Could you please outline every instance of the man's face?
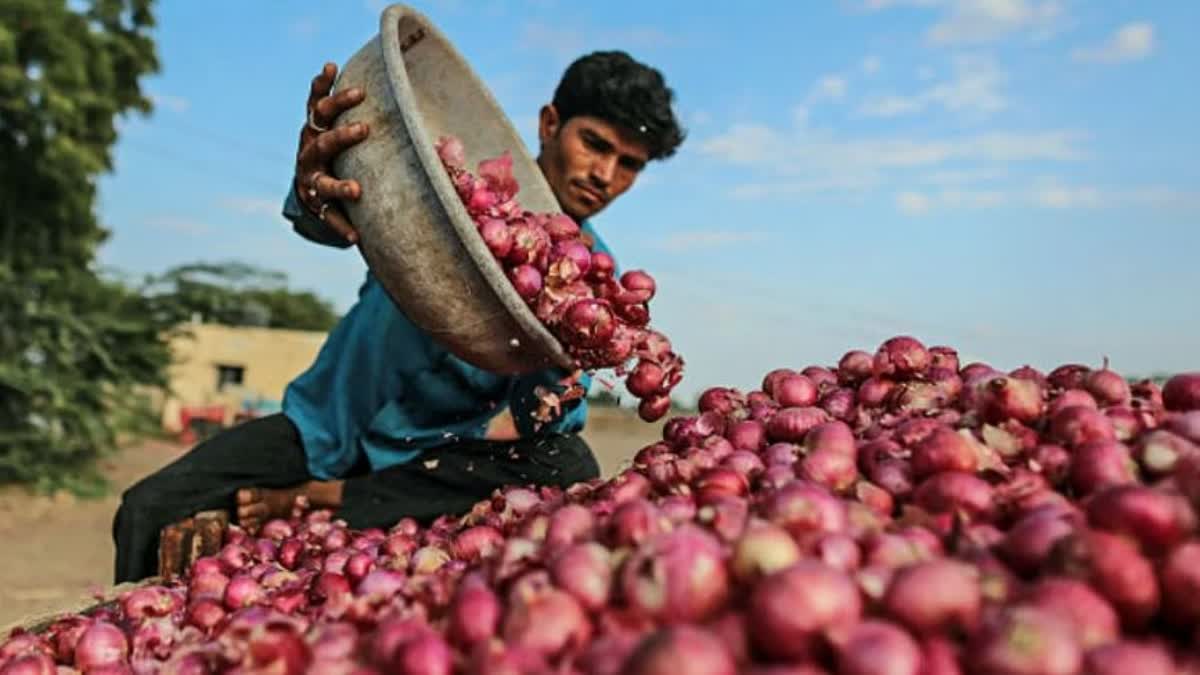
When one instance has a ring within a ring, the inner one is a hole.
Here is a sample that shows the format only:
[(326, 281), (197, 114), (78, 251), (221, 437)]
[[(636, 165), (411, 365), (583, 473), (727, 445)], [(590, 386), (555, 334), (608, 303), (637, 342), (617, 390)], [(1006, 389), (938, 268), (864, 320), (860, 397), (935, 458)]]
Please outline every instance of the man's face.
[(537, 162), (564, 211), (577, 221), (582, 221), (596, 214), (631, 187), (649, 158), (648, 146), (626, 130), (595, 117), (577, 116), (562, 124), (553, 105), (546, 105), (541, 111), (539, 123), (539, 137), (542, 149)]

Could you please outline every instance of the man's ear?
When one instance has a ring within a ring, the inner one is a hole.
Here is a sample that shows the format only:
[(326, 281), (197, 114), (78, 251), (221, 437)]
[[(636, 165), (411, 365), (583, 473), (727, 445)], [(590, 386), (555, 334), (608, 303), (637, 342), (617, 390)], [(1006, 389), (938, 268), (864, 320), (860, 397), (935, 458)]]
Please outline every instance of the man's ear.
[(539, 116), (539, 142), (543, 145), (558, 134), (560, 127), (560, 120), (558, 112), (553, 104), (546, 104), (540, 109)]

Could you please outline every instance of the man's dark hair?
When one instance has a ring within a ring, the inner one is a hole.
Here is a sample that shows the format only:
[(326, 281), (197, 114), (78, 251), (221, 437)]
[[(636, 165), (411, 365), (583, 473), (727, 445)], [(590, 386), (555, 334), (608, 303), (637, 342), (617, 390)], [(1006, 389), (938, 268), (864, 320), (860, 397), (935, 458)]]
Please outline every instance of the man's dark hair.
[(563, 124), (573, 116), (592, 116), (625, 128), (647, 143), (651, 159), (662, 159), (672, 156), (685, 137), (685, 131), (679, 126), (671, 106), (674, 94), (658, 70), (637, 61), (625, 51), (595, 51), (578, 59), (568, 66), (554, 94), (553, 103)]

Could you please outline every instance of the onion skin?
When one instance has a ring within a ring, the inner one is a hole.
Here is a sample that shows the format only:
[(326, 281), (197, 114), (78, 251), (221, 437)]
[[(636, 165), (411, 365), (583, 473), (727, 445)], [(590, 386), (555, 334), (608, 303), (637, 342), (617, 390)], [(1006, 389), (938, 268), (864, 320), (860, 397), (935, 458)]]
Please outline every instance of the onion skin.
[(972, 641), (969, 660), (973, 671), (990, 675), (1074, 675), (1080, 672), (1083, 658), (1082, 652), (1069, 628), (1055, 616), (1033, 607), (1015, 606), (1004, 609), (993, 623)]
[(972, 632), (978, 624), (982, 605), (978, 571), (964, 563), (947, 559), (935, 559), (916, 563), (898, 571), (892, 580), (883, 599), (883, 605), (887, 613), (916, 633), (923, 636), (946, 632)]
[(824, 636), (842, 634), (856, 626), (862, 611), (861, 597), (850, 577), (820, 562), (802, 560), (794, 564), (764, 577), (754, 590), (749, 600), (750, 625), (754, 627), (751, 636), (757, 647), (772, 658), (800, 660), (820, 654), (826, 647)]
[(622, 675), (734, 675), (739, 671), (732, 655), (720, 640), (710, 632), (694, 626), (684, 624), (660, 629), (643, 638), (631, 654), (621, 670)]
[(1103, 594), (1120, 616), (1123, 627), (1132, 630), (1140, 629), (1159, 611), (1161, 601), (1160, 590), (1153, 566), (1138, 550), (1137, 546), (1124, 537), (1100, 531), (1084, 529), (1057, 541), (1052, 549), (1047, 566), (1049, 570), (1084, 581)]
[(922, 657), (919, 645), (905, 630), (887, 621), (870, 620), (859, 623), (851, 632), (844, 645), (839, 648), (837, 659), (839, 675), (919, 675), (921, 671)]
[(1162, 392), (1163, 405), (1168, 411), (1183, 412), (1200, 410), (1200, 372), (1191, 372), (1176, 375), (1170, 378), (1163, 387)]

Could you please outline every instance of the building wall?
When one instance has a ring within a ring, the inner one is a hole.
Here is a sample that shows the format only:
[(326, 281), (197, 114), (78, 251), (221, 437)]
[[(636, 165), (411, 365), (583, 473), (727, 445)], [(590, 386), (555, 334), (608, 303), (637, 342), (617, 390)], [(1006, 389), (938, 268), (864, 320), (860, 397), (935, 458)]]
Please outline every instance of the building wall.
[[(247, 398), (277, 403), (282, 400), (284, 390), (289, 382), (313, 363), (327, 335), (323, 332), (225, 326), (212, 324), (192, 324), (187, 327), (191, 334), (175, 338), (171, 346), (175, 361), (169, 372), (173, 395), (164, 401), (162, 416), (163, 428), (174, 433), (180, 430), (180, 409), (185, 406), (225, 405), (226, 423), (230, 422)], [(241, 386), (227, 384), (218, 391), (218, 366), (242, 368)]]

